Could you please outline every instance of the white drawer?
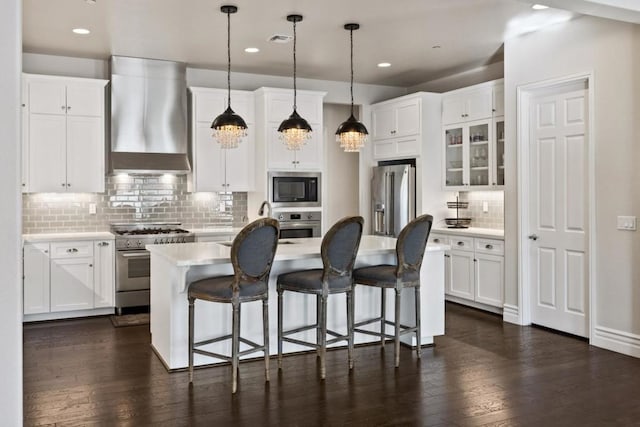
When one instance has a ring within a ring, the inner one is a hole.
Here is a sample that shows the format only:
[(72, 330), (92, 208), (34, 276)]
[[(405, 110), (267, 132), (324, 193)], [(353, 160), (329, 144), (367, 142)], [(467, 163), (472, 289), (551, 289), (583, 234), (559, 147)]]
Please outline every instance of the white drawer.
[(456, 236), (449, 236), (449, 243), (451, 247), (451, 250), (470, 251), (474, 251), (474, 239), (470, 237)]
[(64, 258), (70, 258), (93, 257), (93, 241), (73, 241), (69, 242), (51, 242), (51, 258), (57, 259)]
[(504, 255), (504, 241), (500, 240), (491, 239), (475, 238), (475, 251), (481, 253), (493, 254), (498, 255)]
[(449, 243), (449, 236), (444, 235), (440, 234), (430, 234), (429, 238), (428, 243), (437, 244), (443, 244), (448, 245)]

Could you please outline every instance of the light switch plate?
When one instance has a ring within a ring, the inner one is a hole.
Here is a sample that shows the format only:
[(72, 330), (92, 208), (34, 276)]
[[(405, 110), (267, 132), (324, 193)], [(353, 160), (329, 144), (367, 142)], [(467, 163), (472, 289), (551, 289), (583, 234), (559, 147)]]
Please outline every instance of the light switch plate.
[(89, 214), (96, 214), (96, 204), (94, 203), (90, 203), (89, 206)]
[(483, 213), (488, 213), (489, 211), (488, 203), (487, 201), (483, 201), (482, 204), (482, 209)]
[(632, 231), (636, 231), (636, 216), (618, 216), (617, 219), (617, 229), (619, 230)]

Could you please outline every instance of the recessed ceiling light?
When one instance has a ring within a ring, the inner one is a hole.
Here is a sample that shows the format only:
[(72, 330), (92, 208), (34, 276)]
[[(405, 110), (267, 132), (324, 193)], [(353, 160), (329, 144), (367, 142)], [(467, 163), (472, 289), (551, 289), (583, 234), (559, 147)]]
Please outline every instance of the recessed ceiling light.
[(377, 66), (381, 68), (386, 68), (391, 66), (391, 63), (387, 62), (380, 62), (382, 63), (378, 63)]
[(259, 48), (253, 47), (248, 47), (244, 49), (245, 52), (250, 53), (256, 53), (260, 51)]
[(81, 35), (86, 35), (90, 34), (90, 30), (83, 28), (75, 28), (71, 31), (73, 31), (73, 33)]
[(535, 10), (541, 10), (548, 9), (548, 6), (540, 4), (535, 4), (530, 7)]

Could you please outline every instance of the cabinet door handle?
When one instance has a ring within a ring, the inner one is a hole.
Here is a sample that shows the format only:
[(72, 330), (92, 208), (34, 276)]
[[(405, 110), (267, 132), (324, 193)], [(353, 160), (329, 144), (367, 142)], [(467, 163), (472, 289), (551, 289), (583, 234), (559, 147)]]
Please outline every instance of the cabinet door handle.
[(72, 185), (69, 183), (66, 184), (68, 188), (69, 187)]
[(67, 106), (67, 111), (71, 109), (71, 106)]
[(488, 244), (484, 246), (486, 247), (485, 248), (490, 250), (493, 249), (493, 245), (489, 244)]
[(434, 239), (433, 240), (434, 243), (439, 243), (440, 241), (440, 239), (436, 238)]
[(464, 246), (464, 242), (462, 241), (458, 241), (457, 244), (459, 246)]
[(44, 250), (45, 255), (46, 254), (50, 252), (48, 250)]
[(21, 105), (22, 107), (26, 107), (26, 104), (22, 103)]
[(530, 239), (536, 241), (538, 238), (539, 237), (535, 234), (532, 234), (527, 237)]
[(446, 254), (445, 255), (444, 254), (445, 258), (450, 258), (450, 255)]
[(472, 260), (475, 262), (477, 262), (477, 259)]
[(93, 267), (93, 264), (90, 264), (87, 266), (92, 267)]
[(67, 185), (65, 183), (61, 183), (61, 186), (64, 187)]
[(66, 106), (62, 105), (64, 106), (61, 106), (61, 110), (64, 110), (62, 111), (66, 110)]

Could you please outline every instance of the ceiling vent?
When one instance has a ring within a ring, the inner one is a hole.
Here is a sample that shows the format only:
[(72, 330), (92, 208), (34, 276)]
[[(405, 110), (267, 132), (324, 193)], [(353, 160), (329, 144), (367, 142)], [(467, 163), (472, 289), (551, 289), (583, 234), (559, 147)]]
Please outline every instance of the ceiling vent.
[(293, 37), (289, 35), (278, 34), (274, 34), (267, 39), (267, 41), (275, 43), (284, 44), (288, 43), (289, 42), (293, 39)]

